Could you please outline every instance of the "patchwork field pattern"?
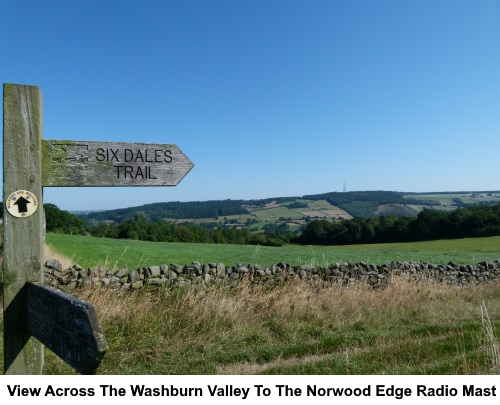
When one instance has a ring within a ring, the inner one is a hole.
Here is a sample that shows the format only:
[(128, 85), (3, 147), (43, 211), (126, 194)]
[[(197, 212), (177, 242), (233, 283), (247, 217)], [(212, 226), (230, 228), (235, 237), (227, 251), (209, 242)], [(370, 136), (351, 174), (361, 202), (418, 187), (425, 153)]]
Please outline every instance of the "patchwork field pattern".
[(221, 226), (244, 227), (249, 227), (254, 230), (260, 230), (267, 224), (280, 223), (278, 224), (286, 223), (291, 231), (298, 229), (306, 224), (306, 219), (323, 219), (334, 221), (354, 218), (344, 210), (331, 204), (325, 200), (296, 200), (305, 206), (298, 208), (291, 208), (295, 202), (289, 202), (281, 203), (277, 201), (273, 201), (263, 206), (251, 205), (245, 205), (246, 214), (226, 216), (217, 218), (187, 219), (177, 219), (165, 218), (165, 221), (179, 223), (191, 223), (198, 224), (206, 222), (216, 223)]
[(451, 211), (462, 205), (493, 203), (500, 203), (500, 192), (496, 191), (488, 191), (486, 192), (463, 192), (443, 193), (411, 194), (405, 195), (404, 198), (418, 200), (422, 200), (422, 205), (417, 204), (409, 206), (418, 212), (419, 212), (425, 208), (429, 208), (429, 202), (433, 202), (432, 209), (444, 211)]
[(353, 217), (342, 209), (331, 204), (325, 200), (313, 201), (304, 200), (298, 201), (308, 206), (299, 208), (289, 208), (293, 203), (285, 203), (281, 204), (275, 203), (266, 205), (264, 208), (258, 209), (252, 207), (249, 212), (259, 218), (271, 218), (296, 219), (305, 219), (305, 217), (318, 218), (322, 218), (334, 220), (345, 219), (350, 219)]

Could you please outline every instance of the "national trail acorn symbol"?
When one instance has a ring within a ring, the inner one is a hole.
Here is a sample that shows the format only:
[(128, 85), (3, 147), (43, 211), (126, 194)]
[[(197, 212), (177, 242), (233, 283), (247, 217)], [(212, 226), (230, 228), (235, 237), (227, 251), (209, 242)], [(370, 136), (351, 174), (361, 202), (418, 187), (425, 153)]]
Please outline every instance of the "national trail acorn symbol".
[(14, 217), (23, 218), (31, 216), (36, 210), (38, 206), (36, 198), (34, 194), (26, 190), (17, 190), (10, 195), (7, 200), (6, 207), (8, 212)]

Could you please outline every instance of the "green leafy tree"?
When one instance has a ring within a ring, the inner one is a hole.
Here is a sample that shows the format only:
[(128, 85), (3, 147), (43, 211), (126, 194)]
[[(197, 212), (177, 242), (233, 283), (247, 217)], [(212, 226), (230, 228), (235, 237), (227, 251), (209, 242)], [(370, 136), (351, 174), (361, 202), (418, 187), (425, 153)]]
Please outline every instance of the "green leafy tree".
[(55, 204), (48, 203), (44, 205), (44, 209), (46, 221), (46, 230), (49, 232), (73, 234), (79, 234), (83, 235), (86, 233), (87, 229), (86, 223), (75, 215), (63, 210), (60, 210)]

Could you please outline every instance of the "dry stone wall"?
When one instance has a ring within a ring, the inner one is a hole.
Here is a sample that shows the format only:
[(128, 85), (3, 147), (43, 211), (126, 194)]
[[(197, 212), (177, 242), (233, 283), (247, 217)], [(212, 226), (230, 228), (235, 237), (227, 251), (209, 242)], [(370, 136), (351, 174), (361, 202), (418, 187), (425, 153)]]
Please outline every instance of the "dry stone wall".
[(307, 264), (303, 265), (292, 265), (282, 262), (269, 267), (258, 265), (247, 265), (240, 263), (230, 266), (214, 262), (203, 264), (196, 262), (187, 265), (169, 264), (138, 268), (134, 270), (120, 269), (112, 271), (100, 268), (91, 268), (85, 269), (77, 265), (64, 269), (58, 260), (49, 260), (45, 263), (44, 281), (47, 285), (64, 290), (69, 290), (86, 285), (91, 285), (128, 290), (137, 290), (143, 288), (157, 289), (162, 287), (173, 288), (188, 285), (235, 284), (244, 279), (258, 282), (279, 283), (294, 279), (298, 279), (324, 286), (335, 283), (346, 285), (360, 283), (375, 289), (383, 288), (396, 277), (402, 277), (411, 280), (420, 281), (427, 280), (459, 286), (463, 286), (500, 281), (500, 260), (478, 263), (473, 265), (437, 264), (395, 261), (379, 265), (363, 263), (333, 263), (325, 267)]

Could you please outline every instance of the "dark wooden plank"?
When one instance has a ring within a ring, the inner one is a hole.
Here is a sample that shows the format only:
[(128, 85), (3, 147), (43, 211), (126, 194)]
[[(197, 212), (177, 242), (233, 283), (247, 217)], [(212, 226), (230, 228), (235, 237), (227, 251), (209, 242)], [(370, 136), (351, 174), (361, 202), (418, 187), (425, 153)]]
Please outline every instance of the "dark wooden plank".
[(64, 187), (93, 186), (174, 186), (178, 184), (194, 165), (175, 144), (162, 144), (78, 141), (43, 140), (43, 186), (60, 186)]
[[(3, 221), (3, 274), (4, 338), (4, 370), (6, 374), (41, 374), (43, 366), (43, 346), (29, 335), (25, 328), (26, 306), (25, 283), (29, 281), (42, 281), (43, 210), (39, 208), (31, 216), (18, 218), (9, 214), (4, 203)], [(3, 202), (16, 190), (27, 190), (35, 195), (40, 208), (42, 205), (41, 160), (42, 116), (42, 96), (39, 87), (8, 84), (3, 85)]]
[(104, 355), (108, 349), (108, 346), (94, 308), (91, 304), (40, 283), (27, 283), (27, 328), (30, 334), (36, 338), (81, 374), (93, 374), (97, 369)]

